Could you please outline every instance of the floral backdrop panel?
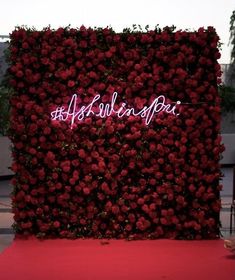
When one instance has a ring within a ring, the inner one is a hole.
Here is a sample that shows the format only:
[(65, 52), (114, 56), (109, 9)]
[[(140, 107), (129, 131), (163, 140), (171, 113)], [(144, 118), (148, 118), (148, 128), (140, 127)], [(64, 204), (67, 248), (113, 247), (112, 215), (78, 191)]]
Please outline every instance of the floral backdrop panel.
[(217, 88), (220, 74), (218, 43), (219, 39), (213, 27), (202, 28), (194, 32), (176, 31), (169, 27), (142, 32), (134, 30), (126, 29), (121, 33), (116, 33), (110, 28), (87, 28), (83, 26), (79, 29), (61, 28), (54, 30), (47, 28), (41, 31), (19, 27), (11, 34), (9, 80), (15, 91), (11, 99), (11, 116), (10, 137), (13, 143), (13, 152), (14, 162), (12, 168), (15, 174), (12, 181), (14, 185), (13, 206), (16, 232), (20, 234), (34, 234), (40, 237), (97, 237), (138, 239), (143, 238), (172, 238), (191, 239), (214, 238), (219, 237), (220, 185), (220, 171), (219, 160), (222, 149), (220, 134), (220, 101)]

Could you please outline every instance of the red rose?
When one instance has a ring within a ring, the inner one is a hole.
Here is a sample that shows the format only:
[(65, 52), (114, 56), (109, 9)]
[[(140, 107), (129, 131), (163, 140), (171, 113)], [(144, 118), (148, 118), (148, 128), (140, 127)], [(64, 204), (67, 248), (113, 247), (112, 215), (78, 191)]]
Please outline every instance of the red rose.
[(132, 229), (132, 225), (128, 224), (125, 226), (125, 230), (127, 231), (131, 231)]
[(57, 221), (53, 222), (54, 229), (55, 228), (59, 228), (60, 226), (60, 222), (58, 221)]
[(60, 165), (64, 173), (65, 172), (69, 172), (70, 170), (70, 161), (65, 161), (60, 164)]
[(137, 202), (139, 205), (143, 205), (144, 203), (145, 202), (143, 198), (139, 198), (137, 201)]
[(143, 204), (141, 208), (144, 212), (149, 213), (149, 209), (148, 205), (144, 204), (144, 206)]
[(49, 153), (48, 151), (46, 157), (50, 160), (54, 160), (55, 158), (55, 156), (53, 152), (49, 151)]
[(21, 225), (22, 229), (28, 229), (32, 227), (32, 223), (30, 222), (22, 222)]
[(68, 83), (68, 87), (71, 88), (75, 86), (75, 82), (71, 80), (69, 80)]
[(121, 207), (121, 211), (125, 213), (130, 209), (125, 205), (122, 205)]
[(51, 132), (51, 128), (50, 127), (46, 127), (43, 131), (43, 132), (45, 135), (49, 135)]
[(17, 71), (16, 75), (19, 79), (20, 78), (24, 76), (24, 73), (21, 71)]
[(86, 154), (84, 150), (83, 149), (79, 149), (81, 150), (78, 150), (78, 154), (80, 158), (85, 158), (86, 156)]
[(37, 153), (36, 149), (32, 148), (30, 148), (29, 151), (30, 154), (34, 155), (38, 154)]
[(120, 211), (119, 206), (115, 205), (113, 205), (111, 209), (113, 214), (117, 215), (119, 212)]

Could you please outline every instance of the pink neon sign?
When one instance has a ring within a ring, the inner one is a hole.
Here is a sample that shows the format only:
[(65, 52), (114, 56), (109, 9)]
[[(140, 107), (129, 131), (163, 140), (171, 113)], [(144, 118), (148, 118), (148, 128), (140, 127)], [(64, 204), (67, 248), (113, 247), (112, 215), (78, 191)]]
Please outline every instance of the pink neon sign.
[(152, 103), (148, 106), (145, 106), (141, 109), (137, 111), (134, 107), (129, 107), (124, 101), (118, 107), (118, 109), (114, 109), (117, 107), (116, 99), (117, 100), (118, 93), (114, 92), (111, 99), (110, 103), (99, 102), (101, 96), (99, 94), (95, 95), (90, 103), (77, 108), (78, 102), (78, 98), (77, 94), (73, 94), (67, 109), (63, 106), (58, 106), (55, 110), (51, 112), (51, 119), (54, 120), (65, 121), (70, 120), (71, 128), (76, 121), (82, 122), (86, 117), (93, 116), (104, 118), (115, 114), (118, 118), (122, 118), (126, 116), (139, 116), (145, 120), (145, 124), (148, 125), (152, 120), (155, 114), (162, 112), (164, 112), (178, 116), (179, 114), (177, 108), (181, 103), (179, 100), (175, 103), (166, 103), (166, 98), (162, 95), (154, 99)]

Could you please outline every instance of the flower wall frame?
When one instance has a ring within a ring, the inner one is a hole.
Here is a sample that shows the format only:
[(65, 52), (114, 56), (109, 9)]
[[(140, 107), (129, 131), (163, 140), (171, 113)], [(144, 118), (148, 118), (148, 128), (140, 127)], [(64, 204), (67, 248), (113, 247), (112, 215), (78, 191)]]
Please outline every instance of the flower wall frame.
[[(217, 238), (219, 234), (220, 190), (220, 168), (219, 161), (222, 150), (220, 131), (220, 100), (217, 87), (221, 73), (219, 63), (218, 37), (213, 27), (201, 28), (196, 32), (175, 31), (171, 28), (156, 29), (144, 32), (126, 30), (122, 33), (116, 33), (110, 28), (91, 29), (83, 26), (79, 29), (61, 28), (54, 30), (47, 28), (41, 31), (19, 27), (11, 34), (10, 53), (10, 82), (15, 92), (11, 100), (11, 118), (10, 137), (13, 143), (13, 162), (14, 179), (13, 208), (16, 232), (20, 234), (33, 234), (43, 237), (59, 237), (76, 238), (80, 237), (140, 239), (147, 238), (170, 238), (193, 239)], [(146, 125), (147, 114), (151, 115), (151, 121)], [(170, 111), (175, 106), (174, 112)], [(116, 99), (112, 101), (114, 94)]]

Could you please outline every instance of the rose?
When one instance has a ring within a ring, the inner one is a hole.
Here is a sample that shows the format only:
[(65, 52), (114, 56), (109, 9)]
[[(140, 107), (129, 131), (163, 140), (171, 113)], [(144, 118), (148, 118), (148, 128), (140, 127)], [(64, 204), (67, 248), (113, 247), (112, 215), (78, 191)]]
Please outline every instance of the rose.
[(71, 168), (70, 165), (70, 161), (65, 161), (60, 164), (60, 165), (64, 173), (65, 172), (69, 172)]
[(122, 205), (121, 207), (121, 211), (125, 213), (128, 212), (129, 208), (125, 205)]
[(78, 156), (81, 158), (85, 158), (86, 157), (86, 153), (85, 153), (84, 149), (80, 149), (79, 151), (78, 149)]
[(111, 208), (112, 213), (116, 215), (120, 212), (119, 206), (117, 205), (113, 205)]
[(144, 212), (149, 213), (149, 209), (148, 205), (144, 204), (144, 206), (143, 204), (141, 208)]
[(125, 227), (125, 230), (131, 232), (132, 230), (132, 225), (131, 224), (127, 224)]
[(58, 221), (54, 221), (53, 223), (53, 227), (57, 229), (58, 228), (60, 227), (60, 222)]

